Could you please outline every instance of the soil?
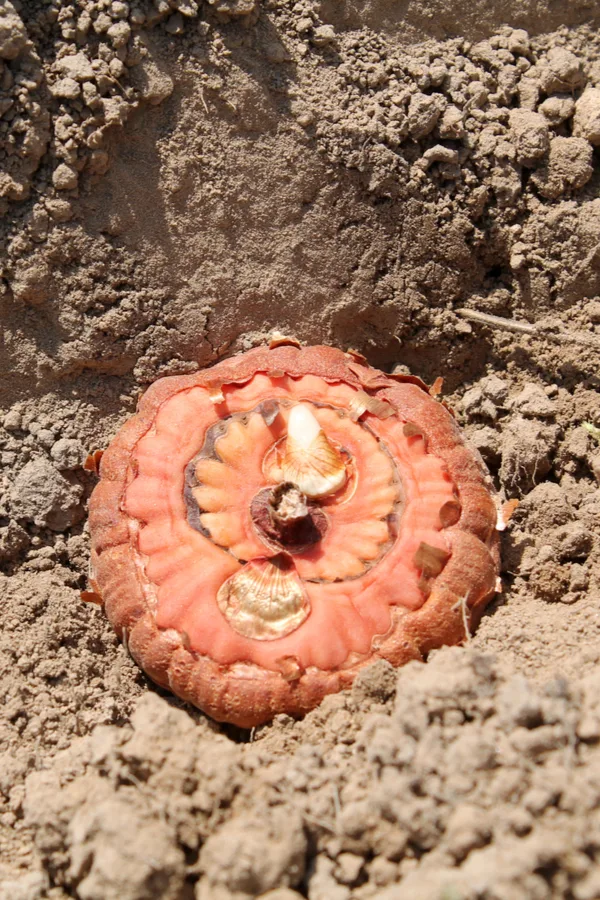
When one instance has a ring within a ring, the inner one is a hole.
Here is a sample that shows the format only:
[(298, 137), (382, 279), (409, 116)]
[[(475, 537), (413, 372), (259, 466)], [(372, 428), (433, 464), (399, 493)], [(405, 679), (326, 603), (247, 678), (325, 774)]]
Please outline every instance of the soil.
[[(0, 246), (1, 259), (0, 504), (0, 897), (4, 900), (152, 900), (267, 900), (543, 900), (600, 898), (600, 441), (600, 321), (600, 7), (589, 0), (415, 0), (336, 3), (332, 0), (4, 0), (0, 5)], [(99, 608), (81, 602), (89, 562), (85, 504), (96, 479), (81, 467), (88, 451), (107, 445), (147, 384), (161, 374), (190, 371), (264, 341), (275, 328), (306, 342), (355, 348), (386, 371), (406, 367), (430, 382), (443, 375), (445, 394), (506, 499), (520, 501), (503, 539), (503, 591), (465, 648), (445, 648), (397, 672), (381, 662), (364, 672), (350, 692), (330, 697), (300, 723), (283, 716), (251, 733), (217, 725), (151, 685), (118, 642)]]

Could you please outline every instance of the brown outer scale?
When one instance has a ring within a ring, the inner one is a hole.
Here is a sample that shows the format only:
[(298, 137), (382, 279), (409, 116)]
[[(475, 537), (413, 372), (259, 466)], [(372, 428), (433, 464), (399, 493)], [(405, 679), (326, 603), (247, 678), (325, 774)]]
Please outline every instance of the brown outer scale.
[[(495, 591), (498, 566), (497, 514), (485, 470), (461, 439), (459, 428), (442, 404), (431, 397), (425, 385), (415, 376), (389, 376), (364, 364), (358, 355), (323, 346), (300, 348), (291, 344), (269, 348), (257, 348), (195, 374), (160, 378), (141, 398), (136, 415), (123, 426), (101, 459), (99, 482), (90, 499), (93, 588), (101, 595), (107, 616), (120, 637), (126, 640), (132, 656), (153, 680), (217, 719), (250, 728), (284, 712), (298, 717), (318, 705), (327, 694), (349, 687), (360, 669), (382, 657), (397, 667), (411, 660), (422, 660), (430, 650), (465, 640), (465, 614), (472, 629)], [(162, 404), (180, 391), (199, 386), (216, 389), (223, 384), (248, 382), (257, 372), (292, 376), (315, 375), (330, 383), (343, 382), (393, 405), (403, 419), (416, 424), (426, 437), (428, 449), (443, 461), (458, 491), (461, 508), (459, 522), (445, 529), (453, 551), (442, 572), (433, 580), (430, 595), (418, 611), (392, 607), (392, 625), (387, 634), (374, 639), (371, 657), (333, 672), (313, 668), (295, 672), (293, 660), (281, 667), (288, 677), (242, 661), (228, 668), (185, 648), (185, 638), (172, 630), (159, 630), (145, 596), (141, 568), (129, 534), (129, 517), (122, 510), (125, 491), (135, 476), (131, 457), (137, 443), (149, 430)]]

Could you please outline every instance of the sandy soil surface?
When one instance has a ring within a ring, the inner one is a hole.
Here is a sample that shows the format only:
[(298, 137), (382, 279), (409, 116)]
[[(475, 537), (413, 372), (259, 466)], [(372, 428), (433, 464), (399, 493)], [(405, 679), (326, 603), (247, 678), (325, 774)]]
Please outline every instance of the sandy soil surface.
[[(0, 897), (4, 900), (152, 900), (299, 900), (590, 900), (600, 897), (600, 441), (586, 425), (600, 427), (600, 61), (599, 6), (590, 0), (379, 0), (341, 3), (334, 0), (4, 0), (0, 5), (1, 378), (0, 383)], [(414, 663), (397, 673), (382, 662), (365, 672), (350, 692), (329, 698), (301, 723), (284, 717), (251, 733), (217, 725), (156, 689), (139, 671), (98, 610), (81, 602), (88, 564), (86, 502), (95, 480), (80, 467), (88, 449), (104, 447), (158, 374), (189, 371), (261, 342), (275, 328), (304, 340), (355, 348), (385, 370), (406, 366), (429, 381), (444, 375), (446, 395), (504, 495), (521, 501), (503, 546), (503, 591), (467, 647), (437, 651), (426, 665)], [(473, 319), (472, 312), (525, 324), (521, 331)]]

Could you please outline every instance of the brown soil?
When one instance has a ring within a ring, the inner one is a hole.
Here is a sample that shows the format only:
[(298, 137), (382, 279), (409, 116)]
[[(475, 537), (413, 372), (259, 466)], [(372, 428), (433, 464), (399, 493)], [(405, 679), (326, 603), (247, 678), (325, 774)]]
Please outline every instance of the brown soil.
[[(585, 424), (600, 426), (600, 55), (600, 8), (587, 0), (449, 0), (359, 3), (328, 0), (113, 0), (6, 0), (0, 7), (0, 167), (1, 241), (0, 482), (0, 897), (4, 900), (152, 900), (250, 900), (405, 900), (593, 900), (600, 897), (600, 444)], [(118, 643), (99, 609), (80, 602), (89, 560), (84, 508), (95, 479), (80, 466), (88, 449), (105, 446), (146, 385), (160, 374), (188, 371), (262, 342), (272, 330), (363, 352), (374, 366), (407, 367), (429, 381), (443, 374), (447, 396), (506, 499), (521, 500), (503, 541), (503, 593), (466, 648), (442, 649), (425, 665), (412, 663), (398, 673), (381, 662), (361, 675), (351, 692), (330, 697), (301, 723), (284, 717), (251, 733), (219, 726), (151, 686)], [(468, 319), (464, 309), (532, 325), (528, 333)]]

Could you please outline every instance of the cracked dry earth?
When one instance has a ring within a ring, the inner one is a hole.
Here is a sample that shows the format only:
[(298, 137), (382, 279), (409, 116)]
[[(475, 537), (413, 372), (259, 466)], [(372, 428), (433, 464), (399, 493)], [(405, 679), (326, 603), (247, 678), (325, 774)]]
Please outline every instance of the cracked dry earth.
[[(258, 897), (274, 900), (593, 900), (600, 897), (600, 442), (599, 366), (600, 362), (600, 12), (589, 0), (445, 0), (338, 4), (330, 0), (3, 0), (0, 4), (0, 295), (2, 330), (0, 373), (0, 897), (4, 900), (247, 900)], [(520, 501), (503, 539), (502, 590), (466, 647), (442, 649), (396, 672), (384, 661), (364, 670), (349, 691), (331, 696), (300, 722), (282, 715), (251, 732), (217, 724), (150, 684), (119, 643), (99, 609), (81, 602), (90, 557), (85, 508), (96, 478), (81, 467), (89, 450), (106, 447), (149, 383), (162, 374), (183, 374), (265, 342), (274, 328), (308, 343), (353, 347), (382, 369), (445, 379), (444, 394), (504, 499)], [(468, 318), (472, 312), (533, 326), (529, 334)]]

